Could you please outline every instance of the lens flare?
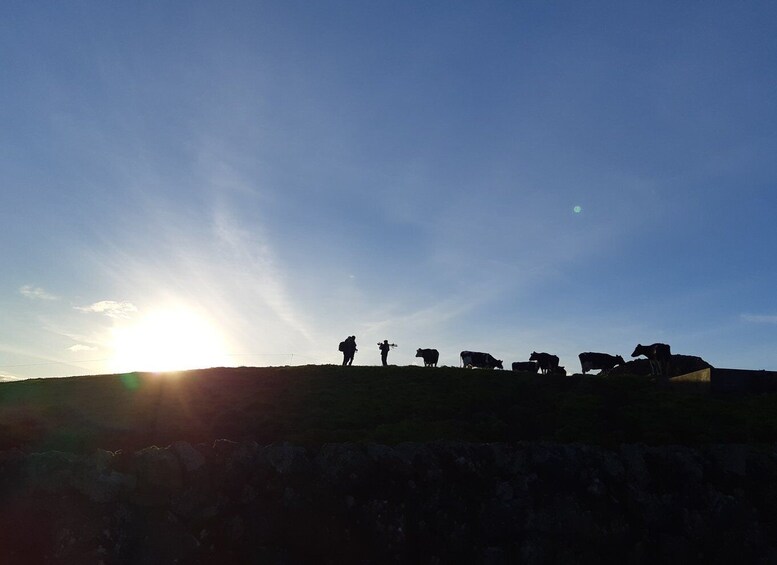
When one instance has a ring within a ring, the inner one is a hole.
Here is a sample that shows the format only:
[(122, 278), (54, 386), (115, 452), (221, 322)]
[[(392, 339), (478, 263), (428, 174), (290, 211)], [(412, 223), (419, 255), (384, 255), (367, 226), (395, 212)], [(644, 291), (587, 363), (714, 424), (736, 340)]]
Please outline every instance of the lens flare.
[(138, 375), (135, 373), (125, 373), (120, 376), (120, 379), (123, 385), (128, 389), (133, 391), (139, 388), (140, 385)]

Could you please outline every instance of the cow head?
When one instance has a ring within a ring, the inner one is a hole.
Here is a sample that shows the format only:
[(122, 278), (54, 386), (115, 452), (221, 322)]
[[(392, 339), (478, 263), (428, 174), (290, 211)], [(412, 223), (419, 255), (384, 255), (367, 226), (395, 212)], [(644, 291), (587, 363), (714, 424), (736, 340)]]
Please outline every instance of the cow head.
[(626, 363), (622, 357), (622, 356), (618, 355), (614, 359), (618, 362), (616, 363), (621, 365)]
[(631, 355), (631, 357), (637, 357), (644, 354), (644, 348), (645, 347), (640, 344), (638, 344)]
[(539, 359), (537, 352), (532, 352), (532, 353), (529, 358), (530, 361), (538, 361)]
[(501, 360), (496, 360), (495, 366), (500, 369), (503, 369), (503, 361)]
[(415, 357), (422, 357), (422, 350), (419, 348), (416, 353)]

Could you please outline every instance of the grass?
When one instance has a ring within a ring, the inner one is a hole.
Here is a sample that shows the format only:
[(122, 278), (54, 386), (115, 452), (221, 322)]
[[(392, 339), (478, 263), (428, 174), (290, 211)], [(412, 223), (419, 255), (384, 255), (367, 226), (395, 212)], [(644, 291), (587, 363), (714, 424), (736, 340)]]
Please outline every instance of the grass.
[(639, 441), (647, 444), (766, 443), (777, 442), (777, 394), (720, 397), (700, 393), (693, 383), (662, 387), (643, 377), (550, 376), (454, 368), (306, 366), (302, 367), (213, 369), (180, 373), (111, 375), (32, 380), (0, 384), (0, 449), (16, 447), (29, 451), (53, 449), (85, 453), (97, 449), (132, 449), (184, 440), (196, 443), (222, 438), (263, 442), (288, 441), (305, 445), (350, 441), (395, 444), (407, 441), (455, 440), (485, 442), (532, 440), (588, 443), (609, 446)]

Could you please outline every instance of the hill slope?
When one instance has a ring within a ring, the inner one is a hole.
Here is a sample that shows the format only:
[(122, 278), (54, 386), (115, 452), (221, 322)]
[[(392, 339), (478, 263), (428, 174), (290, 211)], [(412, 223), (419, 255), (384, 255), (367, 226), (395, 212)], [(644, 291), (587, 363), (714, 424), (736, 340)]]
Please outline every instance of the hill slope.
[(552, 377), (495, 371), (464, 370), (456, 368), (307, 366), (275, 368), (223, 368), (176, 373), (111, 375), (32, 380), (0, 384), (0, 450), (17, 447), (26, 451), (55, 450), (90, 453), (94, 448), (131, 450), (183, 440), (196, 444), (225, 438), (266, 444), (282, 440), (304, 445), (351, 441), (396, 444), (407, 441), (455, 440), (481, 442), (542, 440), (613, 445), (638, 442), (650, 444), (754, 443), (777, 442), (777, 395), (715, 397), (676, 387), (660, 388), (645, 377)]

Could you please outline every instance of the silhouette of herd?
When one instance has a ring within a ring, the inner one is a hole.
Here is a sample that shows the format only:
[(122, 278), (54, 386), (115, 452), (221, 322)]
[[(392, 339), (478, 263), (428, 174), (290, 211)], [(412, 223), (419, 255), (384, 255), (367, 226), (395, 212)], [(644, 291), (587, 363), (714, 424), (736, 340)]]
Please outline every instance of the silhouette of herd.
[[(649, 345), (637, 344), (630, 357), (646, 357), (650, 363), (651, 375), (658, 376), (668, 376), (669, 367), (672, 357), (670, 345), (661, 343), (656, 343)], [(521, 361), (513, 362), (511, 367), (513, 371), (559, 375), (567, 375), (566, 369), (559, 365), (559, 357), (550, 353), (536, 351), (531, 353), (528, 361)], [(585, 352), (578, 354), (583, 374), (593, 370), (598, 370), (600, 375), (604, 375), (611, 371), (615, 366), (626, 364), (622, 356), (596, 352)], [(464, 350), (460, 354), (462, 366), (466, 368), (503, 369), (503, 361), (495, 358), (489, 353)], [(416, 357), (423, 358), (425, 367), (436, 366), (439, 358), (439, 352), (435, 349), (417, 349)]]

